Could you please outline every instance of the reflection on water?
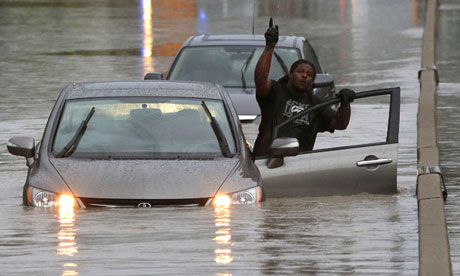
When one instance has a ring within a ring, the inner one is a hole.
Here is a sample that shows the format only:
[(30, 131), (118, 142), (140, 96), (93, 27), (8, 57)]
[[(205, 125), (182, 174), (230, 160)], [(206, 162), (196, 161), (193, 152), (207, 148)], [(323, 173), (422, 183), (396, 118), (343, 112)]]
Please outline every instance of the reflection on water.
[(215, 249), (215, 260), (216, 264), (230, 264), (233, 259), (231, 247), (231, 239), (230, 216), (230, 206), (220, 205), (222, 206), (215, 206), (215, 219), (216, 235), (214, 239), (217, 244), (217, 249)]
[(417, 0), (412, 0), (412, 27), (417, 29), (419, 20), (418, 11), (418, 7)]
[[(77, 229), (74, 228), (75, 217), (75, 213), (73, 208), (65, 208), (61, 207), (59, 210), (59, 216), (58, 218), (60, 229), (58, 233), (58, 245), (56, 255), (70, 256), (71, 257), (78, 253), (78, 249), (76, 239), (76, 233)], [(62, 275), (70, 276), (71, 275), (78, 275), (78, 272), (76, 270), (77, 266), (78, 265), (72, 262), (68, 262), (63, 265), (63, 271)]]
[(144, 70), (144, 76), (148, 72), (154, 72), (153, 62), (152, 49), (154, 40), (152, 24), (152, 5), (151, 0), (141, 0), (142, 8), (142, 16), (143, 38), (143, 46), (141, 52), (143, 58)]
[(201, 9), (199, 12), (197, 28), (197, 33), (200, 34), (207, 34), (209, 30), (207, 15), (205, 10)]
[(71, 276), (78, 275), (78, 272), (71, 270), (64, 270), (62, 276)]

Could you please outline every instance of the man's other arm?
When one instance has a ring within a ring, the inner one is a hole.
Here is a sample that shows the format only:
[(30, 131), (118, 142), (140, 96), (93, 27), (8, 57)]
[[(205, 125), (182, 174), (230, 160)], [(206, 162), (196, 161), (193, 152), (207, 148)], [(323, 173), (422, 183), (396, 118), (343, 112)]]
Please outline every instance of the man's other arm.
[(266, 32), (265, 31), (266, 46), (257, 63), (254, 74), (254, 79), (256, 87), (256, 94), (257, 98), (262, 98), (266, 97), (269, 93), (271, 86), (271, 82), (268, 77), (270, 69), (273, 52), (279, 37), (279, 33), (278, 26), (273, 27), (273, 21), (270, 17), (269, 26)]
[(350, 104), (349, 102), (345, 103), (342, 102), (339, 107), (335, 117), (331, 120), (331, 126), (333, 129), (342, 130), (346, 129), (348, 125), (350, 119), (351, 111)]
[(336, 116), (332, 119), (331, 124), (332, 129), (342, 130), (346, 129), (349, 123), (351, 112), (350, 102), (352, 102), (355, 97), (355, 93), (353, 90), (345, 88), (345, 89), (340, 90), (337, 96), (341, 98), (341, 103), (338, 109)]

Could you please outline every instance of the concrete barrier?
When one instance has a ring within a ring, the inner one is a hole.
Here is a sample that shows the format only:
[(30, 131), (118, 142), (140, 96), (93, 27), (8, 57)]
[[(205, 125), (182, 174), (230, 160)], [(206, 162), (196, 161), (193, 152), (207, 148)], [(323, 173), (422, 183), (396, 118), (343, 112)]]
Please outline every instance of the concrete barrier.
[(442, 192), (442, 178), (440, 174), (440, 169), (439, 153), (437, 145), (436, 113), (437, 95), (437, 84), (439, 80), (435, 64), (438, 0), (426, 0), (426, 16), (424, 28), (422, 50), (422, 67), (419, 72), (420, 86), (420, 91), (417, 120), (417, 155), (418, 161), (417, 190), (419, 229), (419, 275), (452, 275), (452, 269), (447, 228), (445, 219), (444, 202)]

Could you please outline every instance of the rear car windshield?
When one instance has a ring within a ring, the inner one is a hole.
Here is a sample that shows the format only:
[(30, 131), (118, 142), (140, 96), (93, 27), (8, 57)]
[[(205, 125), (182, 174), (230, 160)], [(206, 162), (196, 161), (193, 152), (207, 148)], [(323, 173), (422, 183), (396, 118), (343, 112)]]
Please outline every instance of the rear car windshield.
[(94, 106), (95, 112), (91, 117), (83, 134), (75, 150), (72, 154), (73, 157), (99, 157), (103, 158), (126, 157), (156, 157), (175, 158), (201, 156), (223, 156), (219, 141), (202, 104), (204, 102), (211, 114), (217, 121), (228, 143), (230, 153), (235, 153), (236, 149), (235, 142), (223, 103), (221, 101), (194, 99), (145, 97), (110, 98), (83, 100), (68, 100), (65, 104), (54, 139), (53, 153), (58, 154), (71, 141), (82, 122)]
[[(258, 60), (263, 51), (264, 47), (244, 46), (215, 46), (211, 47), (187, 47), (182, 50), (168, 76), (169, 80), (187, 80), (211, 82), (221, 84), (226, 87), (255, 87), (254, 78), (254, 71)], [(277, 80), (285, 74), (285, 70), (289, 71), (290, 65), (301, 57), (300, 50), (293, 48), (276, 48), (272, 60), (269, 78)]]

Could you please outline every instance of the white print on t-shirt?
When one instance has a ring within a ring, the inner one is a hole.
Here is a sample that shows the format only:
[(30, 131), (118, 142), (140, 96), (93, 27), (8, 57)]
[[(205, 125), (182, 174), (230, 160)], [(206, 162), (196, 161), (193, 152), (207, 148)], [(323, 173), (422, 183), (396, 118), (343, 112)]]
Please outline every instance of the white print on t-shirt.
[[(292, 99), (290, 99), (286, 101), (284, 110), (283, 115), (289, 118), (307, 108), (310, 105), (299, 102), (298, 102)], [(310, 123), (310, 118), (309, 114), (307, 114), (303, 116), (293, 121), (295, 123), (303, 125), (309, 125)]]

